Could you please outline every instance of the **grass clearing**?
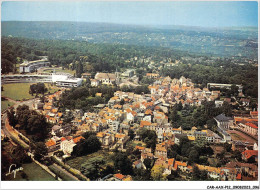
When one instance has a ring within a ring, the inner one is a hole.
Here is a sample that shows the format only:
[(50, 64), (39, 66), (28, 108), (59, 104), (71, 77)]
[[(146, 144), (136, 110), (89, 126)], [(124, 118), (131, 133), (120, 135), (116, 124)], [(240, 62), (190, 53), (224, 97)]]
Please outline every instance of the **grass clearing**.
[[(23, 164), (22, 166), (23, 170), (21, 170), (24, 172), (19, 171), (16, 174), (16, 178), (14, 178), (14, 175), (9, 175), (8, 178), (8, 182), (9, 180), (12, 181), (56, 181), (55, 178), (48, 173), (39, 166), (33, 162), (28, 164)], [(28, 176), (26, 177), (23, 178), (22, 175), (23, 172)]]
[(35, 97), (28, 93), (30, 92), (29, 91), (30, 85), (34, 84), (32, 83), (15, 83), (11, 84), (3, 84), (4, 91), (2, 91), (2, 96), (4, 96), (10, 98), (14, 100), (17, 100), (30, 99)]
[(132, 145), (135, 149), (136, 146), (139, 146), (146, 147), (146, 144), (144, 142), (140, 141), (132, 141)]
[(1, 101), (1, 112), (2, 112), (11, 106), (15, 104), (14, 103), (9, 101)]
[[(10, 84), (3, 84), (4, 91), (2, 91), (2, 96), (4, 96), (18, 101), (23, 100), (34, 98), (36, 96), (31, 96), (33, 95), (29, 94), (30, 85), (34, 84), (36, 83), (14, 83)], [(59, 88), (55, 86), (51, 86), (49, 83), (45, 83), (45, 87), (48, 89), (47, 94), (48, 92), (53, 93), (59, 90)]]

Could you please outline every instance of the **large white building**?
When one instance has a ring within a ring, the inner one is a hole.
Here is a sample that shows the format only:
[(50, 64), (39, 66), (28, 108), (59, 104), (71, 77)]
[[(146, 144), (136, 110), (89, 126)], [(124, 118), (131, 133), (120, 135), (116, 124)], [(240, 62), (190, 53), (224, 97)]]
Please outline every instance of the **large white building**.
[(62, 87), (77, 87), (81, 85), (83, 80), (84, 79), (78, 78), (74, 78), (69, 76), (69, 75), (56, 74), (52, 74), (50, 75), (2, 75), (1, 77), (1, 81), (3, 84), (10, 83), (34, 83), (38, 82), (47, 83), (55, 83), (57, 86)]
[(84, 79), (78, 78), (69, 77), (68, 75), (61, 75), (53, 74), (52, 77), (52, 82), (56, 84), (56, 86), (63, 87), (77, 87), (81, 85), (83, 80)]
[(95, 75), (95, 79), (97, 80), (102, 84), (111, 85), (116, 83), (116, 75), (112, 73), (98, 73)]

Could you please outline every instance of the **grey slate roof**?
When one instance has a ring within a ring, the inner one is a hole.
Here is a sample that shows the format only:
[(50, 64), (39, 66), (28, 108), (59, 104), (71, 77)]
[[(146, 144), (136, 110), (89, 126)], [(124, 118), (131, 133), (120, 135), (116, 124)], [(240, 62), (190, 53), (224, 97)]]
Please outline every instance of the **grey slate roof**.
[(231, 117), (227, 117), (223, 114), (221, 114), (217, 116), (216, 115), (215, 119), (220, 122), (222, 122), (232, 120), (232, 118)]

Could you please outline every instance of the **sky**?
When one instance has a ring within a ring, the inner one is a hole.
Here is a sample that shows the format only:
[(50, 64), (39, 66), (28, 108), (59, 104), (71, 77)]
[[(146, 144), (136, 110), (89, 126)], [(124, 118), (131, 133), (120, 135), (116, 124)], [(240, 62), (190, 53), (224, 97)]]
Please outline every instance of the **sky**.
[(1, 21), (68, 21), (91, 22), (98, 22), (143, 25), (179, 25), (190, 26), (213, 27), (227, 27), (236, 26), (240, 27), (245, 26), (258, 26), (258, 6), (257, 1), (231, 1), (227, 2), (223, 1), (214, 2), (204, 1), (197, 2), (177, 1), (174, 2), (168, 1), (161, 2), (157, 1), (138, 1), (102, 1), (98, 2), (90, 1), (64, 1), (60, 2), (48, 1), (37, 2), (23, 1), (8, 1), (2, 2), (1, 9)]

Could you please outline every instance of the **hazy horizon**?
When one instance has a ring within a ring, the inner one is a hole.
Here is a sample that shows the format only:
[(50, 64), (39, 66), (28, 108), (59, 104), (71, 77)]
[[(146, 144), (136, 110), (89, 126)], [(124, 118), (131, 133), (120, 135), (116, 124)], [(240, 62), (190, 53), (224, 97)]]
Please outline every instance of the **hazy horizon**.
[(245, 2), (238, 2), (234, 1), (226, 2), (218, 1), (220, 2), (157, 2), (135, 2), (131, 1), (127, 2), (106, 2), (108, 1), (98, 2), (89, 1), (85, 2), (81, 1), (71, 2), (66, 1), (64, 2), (22, 2), (24, 1), (16, 2), (4, 1), (1, 8), (2, 21), (41, 21), (45, 22), (49, 21), (58, 22), (76, 22), (99, 23), (117, 24), (124, 25), (151, 26), (160, 26), (164, 27), (175, 26), (193, 27), (212, 28), (241, 27), (258, 27), (258, 3), (249, 1)]
[(152, 24), (148, 25), (142, 24), (119, 23), (107, 22), (102, 22), (80, 21), (72, 21), (68, 20), (60, 21), (55, 20), (51, 21), (41, 20), (43, 21), (30, 21), (26, 20), (22, 21), (18, 20), (9, 20), (7, 21), (0, 21), (3, 22), (70, 22), (81, 23), (98, 24), (103, 24), (120, 25), (130, 26), (145, 27), (163, 27), (167, 28), (174, 27), (193, 28), (204, 29), (202, 28), (212, 29), (216, 29), (235, 28), (258, 28), (258, 26), (218, 26), (220, 27), (214, 26), (204, 26), (186, 25), (168, 25)]

